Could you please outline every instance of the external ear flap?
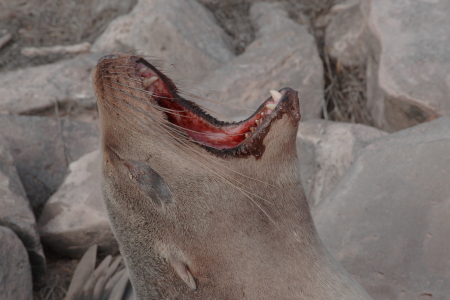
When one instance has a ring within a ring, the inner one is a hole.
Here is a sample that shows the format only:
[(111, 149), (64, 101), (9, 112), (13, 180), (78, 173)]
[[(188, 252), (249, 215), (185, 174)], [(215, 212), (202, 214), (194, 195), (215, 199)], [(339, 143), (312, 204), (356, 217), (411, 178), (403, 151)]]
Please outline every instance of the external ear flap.
[(187, 265), (183, 262), (177, 259), (171, 258), (169, 261), (171, 265), (174, 269), (180, 278), (187, 284), (190, 289), (195, 290), (196, 290), (196, 283), (194, 278), (192, 274), (189, 270)]

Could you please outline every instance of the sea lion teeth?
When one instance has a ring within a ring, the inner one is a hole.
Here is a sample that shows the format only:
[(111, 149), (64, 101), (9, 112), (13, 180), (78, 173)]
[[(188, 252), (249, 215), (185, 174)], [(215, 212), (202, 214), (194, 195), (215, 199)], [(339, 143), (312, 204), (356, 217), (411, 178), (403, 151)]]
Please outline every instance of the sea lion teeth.
[(257, 129), (255, 128), (257, 127), (253, 126), (249, 128), (251, 132), (253, 132)]
[(269, 91), (272, 97), (276, 103), (278, 103), (282, 97), (281, 93), (277, 92), (279, 91), (273, 90), (271, 90)]
[(147, 78), (143, 80), (143, 84), (145, 88), (147, 88), (151, 86), (154, 82), (158, 80), (158, 77), (154, 76)]
[(246, 133), (245, 134), (245, 138), (249, 138), (251, 135), (252, 134), (248, 132)]
[(260, 112), (260, 114), (263, 118), (265, 115), (265, 113), (263, 112), (264, 111)]
[(256, 119), (255, 122), (256, 125), (260, 125), (261, 124), (261, 120), (260, 119)]
[(140, 69), (139, 68), (139, 73), (140, 75), (147, 71), (148, 69), (149, 68), (144, 67)]
[(276, 108), (277, 104), (273, 103), (269, 103), (265, 105), (265, 109), (266, 107), (267, 109), (272, 111)]

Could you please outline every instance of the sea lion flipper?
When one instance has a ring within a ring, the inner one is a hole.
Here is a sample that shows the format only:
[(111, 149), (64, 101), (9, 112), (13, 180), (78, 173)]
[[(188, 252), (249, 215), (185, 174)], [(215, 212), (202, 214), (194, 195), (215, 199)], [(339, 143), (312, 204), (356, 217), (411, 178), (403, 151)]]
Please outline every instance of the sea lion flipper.
[(100, 277), (108, 268), (112, 259), (112, 255), (108, 255), (99, 265), (91, 275), (85, 284), (83, 288), (83, 290), (82, 294), (84, 298), (81, 299), (91, 299), (94, 291), (95, 286)]
[(126, 271), (125, 271), (113, 289), (109, 298), (109, 300), (120, 300), (124, 297), (123, 296), (125, 293), (129, 280), (128, 272)]
[(117, 269), (122, 261), (122, 256), (118, 256), (114, 261), (108, 268), (101, 276), (98, 280), (94, 287), (92, 299), (95, 300), (100, 300), (103, 292), (108, 281)]
[(101, 300), (109, 300), (114, 288), (115, 288), (117, 284), (120, 280), (122, 277), (124, 273), (127, 273), (127, 270), (124, 266), (123, 268), (119, 267), (118, 271), (110, 278), (105, 287), (102, 295)]
[(80, 261), (75, 271), (68, 289), (68, 291), (65, 300), (72, 300), (76, 299), (77, 294), (79, 293), (89, 277), (90, 274), (94, 271), (95, 267), (96, 258), (97, 252), (97, 245), (95, 244), (90, 246)]
[(177, 259), (172, 258), (169, 260), (171, 265), (174, 269), (180, 278), (187, 284), (190, 289), (195, 290), (196, 290), (196, 283), (194, 278), (187, 265), (181, 261)]

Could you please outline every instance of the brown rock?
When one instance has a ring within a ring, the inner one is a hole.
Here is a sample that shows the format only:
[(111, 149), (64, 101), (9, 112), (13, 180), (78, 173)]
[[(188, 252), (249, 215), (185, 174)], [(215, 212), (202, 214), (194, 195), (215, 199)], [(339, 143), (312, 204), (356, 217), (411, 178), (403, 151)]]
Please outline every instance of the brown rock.
[(42, 117), (20, 116), (0, 116), (0, 127), (4, 136), (9, 143), (16, 168), (34, 212), (38, 216), (46, 201), (56, 190), (63, 180), (69, 163), (83, 155), (98, 148), (99, 143), (97, 126), (87, 123), (67, 120)]
[(129, 12), (135, 4), (136, 4), (137, 0), (94, 0), (89, 2), (90, 5), (91, 3), (91, 10), (97, 18), (98, 17), (102, 15), (100, 14), (110, 11), (115, 11), (120, 13), (121, 14)]
[(386, 134), (385, 132), (366, 125), (326, 121), (327, 120), (312, 120), (300, 123), (297, 138), (297, 149), (300, 163), (302, 166), (302, 173), (301, 175), (309, 204), (312, 209), (319, 205), (329, 194), (339, 182), (345, 173), (366, 146), (378, 138)]
[(26, 250), (21, 241), (10, 228), (0, 226), (0, 299), (9, 300), (33, 300), (33, 287), (32, 283), (31, 270)]
[(88, 107), (94, 107), (96, 103), (91, 84), (91, 71), (97, 60), (99, 55), (94, 55), (90, 54), (52, 64), (16, 70), (8, 72), (0, 73), (0, 112), (4, 114), (7, 113), (15, 114), (32, 113), (48, 109), (54, 107), (56, 103), (62, 103), (73, 102), (81, 106)]
[(329, 250), (358, 281), (375, 300), (388, 299), (396, 300), (411, 299), (421, 299), (426, 296), (433, 299), (447, 299), (450, 292), (450, 238), (449, 230), (450, 226), (450, 155), (450, 116), (442, 118), (382, 137), (365, 148), (330, 195), (313, 213), (319, 234)]
[(100, 169), (100, 152), (96, 150), (71, 163), (69, 167), (69, 171), (63, 183), (54, 195), (53, 195), (46, 204), (38, 222), (40, 234), (42, 242), (56, 252), (69, 257), (80, 257), (88, 248), (91, 244), (97, 244), (100, 252), (107, 253), (116, 253), (118, 250), (117, 244), (109, 225), (108, 215), (101, 196)]
[(329, 55), (343, 65), (348, 66), (358, 66), (366, 63), (369, 45), (368, 40), (369, 31), (367, 21), (367, 14), (364, 12), (359, 0), (352, 0), (344, 3), (335, 5), (331, 10), (331, 20), (326, 29), (325, 40), (325, 47), (327, 48)]
[(132, 51), (141, 50), (155, 58), (164, 60), (171, 64), (175, 64), (177, 72), (181, 74), (188, 74), (190, 80), (198, 80), (205, 76), (207, 72), (216, 68), (233, 57), (226, 35), (216, 23), (209, 11), (195, 0), (178, 1), (174, 0), (141, 0), (128, 15), (122, 16), (111, 22), (107, 29), (96, 41), (91, 49), (92, 52)]
[(37, 285), (40, 281), (45, 273), (45, 257), (42, 248), (37, 230), (36, 221), (27, 198), (21, 182), (17, 173), (12, 156), (8, 144), (3, 136), (0, 136), (0, 226), (8, 227), (19, 237), (28, 252), (25, 256), (28, 261), (28, 256), (29, 258)]
[(372, 33), (375, 37), (371, 43), (372, 52), (369, 58), (367, 75), (368, 93), (368, 103), (375, 122), (376, 126), (391, 132), (416, 125), (450, 113), (450, 79), (449, 75), (450, 65), (450, 55), (448, 49), (450, 45), (450, 20), (448, 16), (450, 12), (450, 2), (441, 0), (433, 1), (419, 1), (408, 0), (404, 1), (368, 1), (370, 16), (368, 22)]
[[(209, 74), (207, 79), (196, 89), (189, 91), (201, 97), (221, 102), (222, 106), (203, 101), (199, 103), (209, 109), (234, 120), (238, 120), (249, 116), (265, 100), (270, 96), (268, 89), (280, 89), (284, 87), (290, 87), (299, 91), (303, 120), (320, 117), (323, 94), (323, 74), (322, 63), (319, 57), (313, 37), (308, 31), (307, 27), (296, 23), (288, 17), (288, 13), (277, 4), (260, 2), (253, 5), (251, 9), (251, 17), (258, 31), (256, 40), (247, 47), (245, 52)], [(230, 105), (240, 108), (236, 109), (228, 107)]]

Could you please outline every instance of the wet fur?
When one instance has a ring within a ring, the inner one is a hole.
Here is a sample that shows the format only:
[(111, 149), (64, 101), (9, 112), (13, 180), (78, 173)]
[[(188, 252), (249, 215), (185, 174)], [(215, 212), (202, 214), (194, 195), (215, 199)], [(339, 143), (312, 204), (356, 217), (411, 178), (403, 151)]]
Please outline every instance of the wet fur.
[[(371, 299), (364, 291), (332, 257), (323, 246), (316, 232), (302, 186), (295, 145), (298, 124), (287, 113), (274, 122), (264, 140), (265, 151), (261, 157), (238, 158), (231, 156), (219, 158), (189, 139), (168, 121), (159, 107), (150, 104), (130, 62), (130, 55), (115, 53), (116, 57), (102, 60), (96, 68), (93, 79), (101, 118), (103, 165), (103, 192), (112, 227), (128, 269), (137, 299), (358, 299)], [(156, 201), (149, 196), (147, 185), (138, 179), (143, 164), (161, 177), (170, 190), (170, 197), (164, 201)], [(174, 269), (177, 264), (184, 264), (195, 280), (195, 290), (188, 286)], [(116, 75), (110, 72), (121, 69)]]

